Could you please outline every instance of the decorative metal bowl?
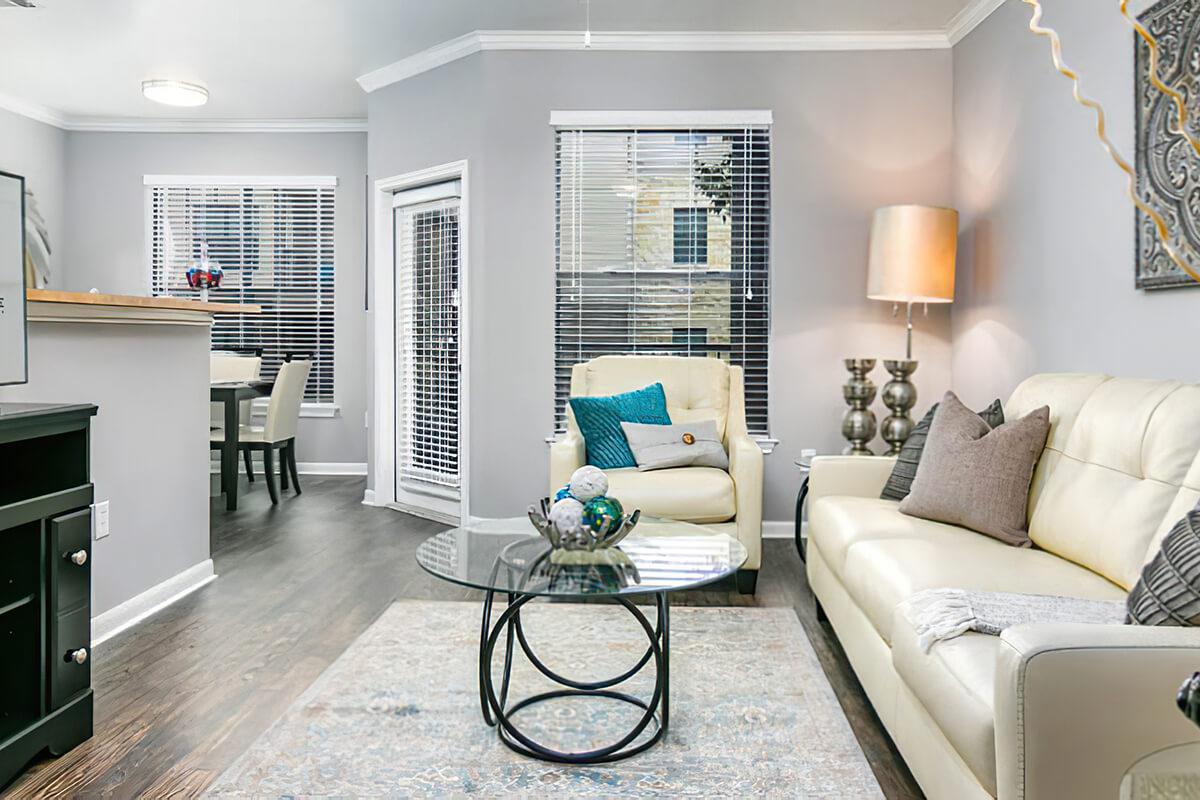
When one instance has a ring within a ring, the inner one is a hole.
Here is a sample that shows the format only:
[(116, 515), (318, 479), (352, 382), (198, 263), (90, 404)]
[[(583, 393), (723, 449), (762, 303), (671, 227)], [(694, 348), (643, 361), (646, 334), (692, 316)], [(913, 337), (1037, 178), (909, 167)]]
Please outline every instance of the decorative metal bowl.
[(553, 500), (547, 497), (541, 499), (538, 505), (531, 505), (528, 510), (529, 519), (537, 531), (546, 538), (554, 550), (579, 551), (592, 552), (615, 546), (631, 532), (640, 518), (640, 510), (635, 510), (618, 521), (605, 516), (605, 534), (599, 535), (585, 525), (579, 533), (563, 533), (548, 519)]

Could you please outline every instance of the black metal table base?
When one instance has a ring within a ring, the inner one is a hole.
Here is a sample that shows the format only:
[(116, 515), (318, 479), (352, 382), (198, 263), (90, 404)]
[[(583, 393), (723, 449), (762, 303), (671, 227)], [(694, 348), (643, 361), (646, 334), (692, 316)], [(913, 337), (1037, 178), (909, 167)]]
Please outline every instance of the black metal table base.
[[(522, 627), (520, 612), (536, 595), (499, 592), (507, 595), (508, 605), (493, 626), (491, 620), (494, 597), (498, 592), (488, 591), (484, 602), (479, 651), (479, 682), (482, 713), (487, 724), (496, 728), (501, 741), (512, 750), (527, 757), (559, 763), (592, 764), (612, 762), (641, 753), (657, 743), (667, 731), (669, 720), (669, 601), (666, 593), (655, 593), (657, 612), (656, 625), (652, 625), (634, 603), (622, 596), (614, 597), (640, 624), (649, 642), (647, 650), (632, 668), (613, 678), (596, 681), (579, 681), (558, 674), (545, 665), (533, 652)], [(562, 698), (602, 698), (628, 703), (644, 711), (632, 730), (610, 745), (579, 752), (562, 752), (541, 744), (513, 723), (513, 715), (538, 703)], [(565, 688), (536, 694), (509, 705), (508, 700), (514, 652), (517, 645), (531, 664), (546, 677)], [(640, 672), (652, 660), (656, 671), (654, 691), (648, 701), (614, 689)], [(493, 680), (492, 671), (495, 649), (505, 631), (504, 664), (498, 693)], [(637, 741), (651, 724), (655, 726), (653, 734)]]

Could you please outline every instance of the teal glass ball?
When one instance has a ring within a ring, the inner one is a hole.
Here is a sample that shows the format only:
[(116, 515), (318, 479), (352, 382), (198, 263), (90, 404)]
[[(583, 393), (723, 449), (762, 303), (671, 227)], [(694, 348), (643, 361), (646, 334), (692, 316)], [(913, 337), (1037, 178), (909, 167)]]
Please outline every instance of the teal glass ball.
[(557, 491), (554, 498), (556, 502), (571, 496), (569, 484), (561, 488)]
[(584, 504), (583, 517), (583, 525), (588, 528), (597, 536), (604, 536), (620, 527), (624, 514), (622, 505), (616, 498), (601, 496), (593, 498)]

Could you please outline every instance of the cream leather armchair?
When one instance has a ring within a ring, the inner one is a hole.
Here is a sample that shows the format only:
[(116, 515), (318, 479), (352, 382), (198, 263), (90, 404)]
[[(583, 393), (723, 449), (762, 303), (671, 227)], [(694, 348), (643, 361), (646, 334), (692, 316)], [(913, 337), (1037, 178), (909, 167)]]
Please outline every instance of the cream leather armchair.
[[(670, 418), (675, 423), (715, 419), (730, 459), (729, 472), (707, 467), (686, 467), (640, 472), (635, 468), (607, 470), (611, 493), (629, 508), (638, 508), (645, 514), (701, 524), (731, 534), (745, 546), (750, 557), (738, 575), (738, 590), (753, 594), (761, 561), (763, 452), (747, 432), (742, 369), (717, 359), (697, 358), (627, 356), (605, 356), (572, 367), (571, 396), (601, 396), (635, 390), (657, 382), (663, 384)], [(550, 494), (565, 484), (573, 472), (586, 463), (586, 449), (583, 437), (568, 407), (568, 431), (550, 447)]]

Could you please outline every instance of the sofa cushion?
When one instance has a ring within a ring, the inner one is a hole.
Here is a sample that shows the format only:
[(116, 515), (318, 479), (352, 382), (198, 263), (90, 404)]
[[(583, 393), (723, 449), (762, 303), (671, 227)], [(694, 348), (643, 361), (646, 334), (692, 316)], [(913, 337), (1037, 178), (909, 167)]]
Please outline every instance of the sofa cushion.
[(716, 358), (631, 356), (615, 355), (595, 358), (584, 365), (585, 374), (572, 380), (572, 394), (579, 396), (597, 396), (629, 391), (656, 382), (663, 384), (668, 413), (672, 422), (680, 423), (709, 419), (716, 421), (719, 435), (724, 438), (728, 418), (731, 386), (729, 365)]
[(605, 471), (609, 481), (609, 495), (618, 498), (628, 512), (638, 508), (645, 514), (696, 523), (723, 522), (734, 518), (736, 511), (734, 484), (729, 474), (723, 470), (707, 467), (679, 467), (640, 473), (636, 468)]
[(893, 667), (909, 689), (918, 699), (983, 787), (994, 796), (997, 792), (994, 711), (994, 684), (998, 649), (1002, 646), (999, 637), (970, 633), (939, 643), (928, 652), (924, 652), (918, 642), (918, 635), (901, 611), (897, 609), (893, 626), (892, 657)]
[(905, 515), (898, 512), (898, 502), (858, 496), (830, 496), (818, 498), (809, 508), (809, 534), (835, 573), (841, 577), (848, 548), (855, 542), (878, 539), (916, 539), (951, 535), (961, 530), (955, 526)]
[[(920, 527), (913, 538), (897, 535), (895, 526), (890, 536), (878, 532), (888, 530), (883, 525), (885, 512), (873, 517), (873, 525), (859, 528), (854, 521), (843, 527), (838, 536), (845, 544), (845, 554), (839, 565), (825, 545), (832, 537), (818, 525), (813, 531), (822, 553), (830, 558), (830, 566), (886, 642), (891, 642), (892, 615), (897, 604), (920, 590), (944, 587), (1059, 595), (1106, 600), (1124, 600), (1124, 590), (1099, 575), (1043, 550), (1014, 548), (962, 528), (945, 525)], [(829, 515), (846, 498), (832, 497), (821, 500)], [(891, 511), (897, 518), (905, 519), (898, 511)]]
[(1022, 382), (1004, 407), (1011, 417), (1045, 404), (1051, 408), (1051, 432), (1032, 484), (1028, 530), (1034, 544), (1099, 572), (1127, 589), (1135, 583), (1154, 540), (1171, 527), (1188, 507), (1178, 498), (1195, 467), (1200, 444), (1200, 386), (1186, 386), (1176, 382), (1128, 379), (1091, 375), (1039, 375)]

